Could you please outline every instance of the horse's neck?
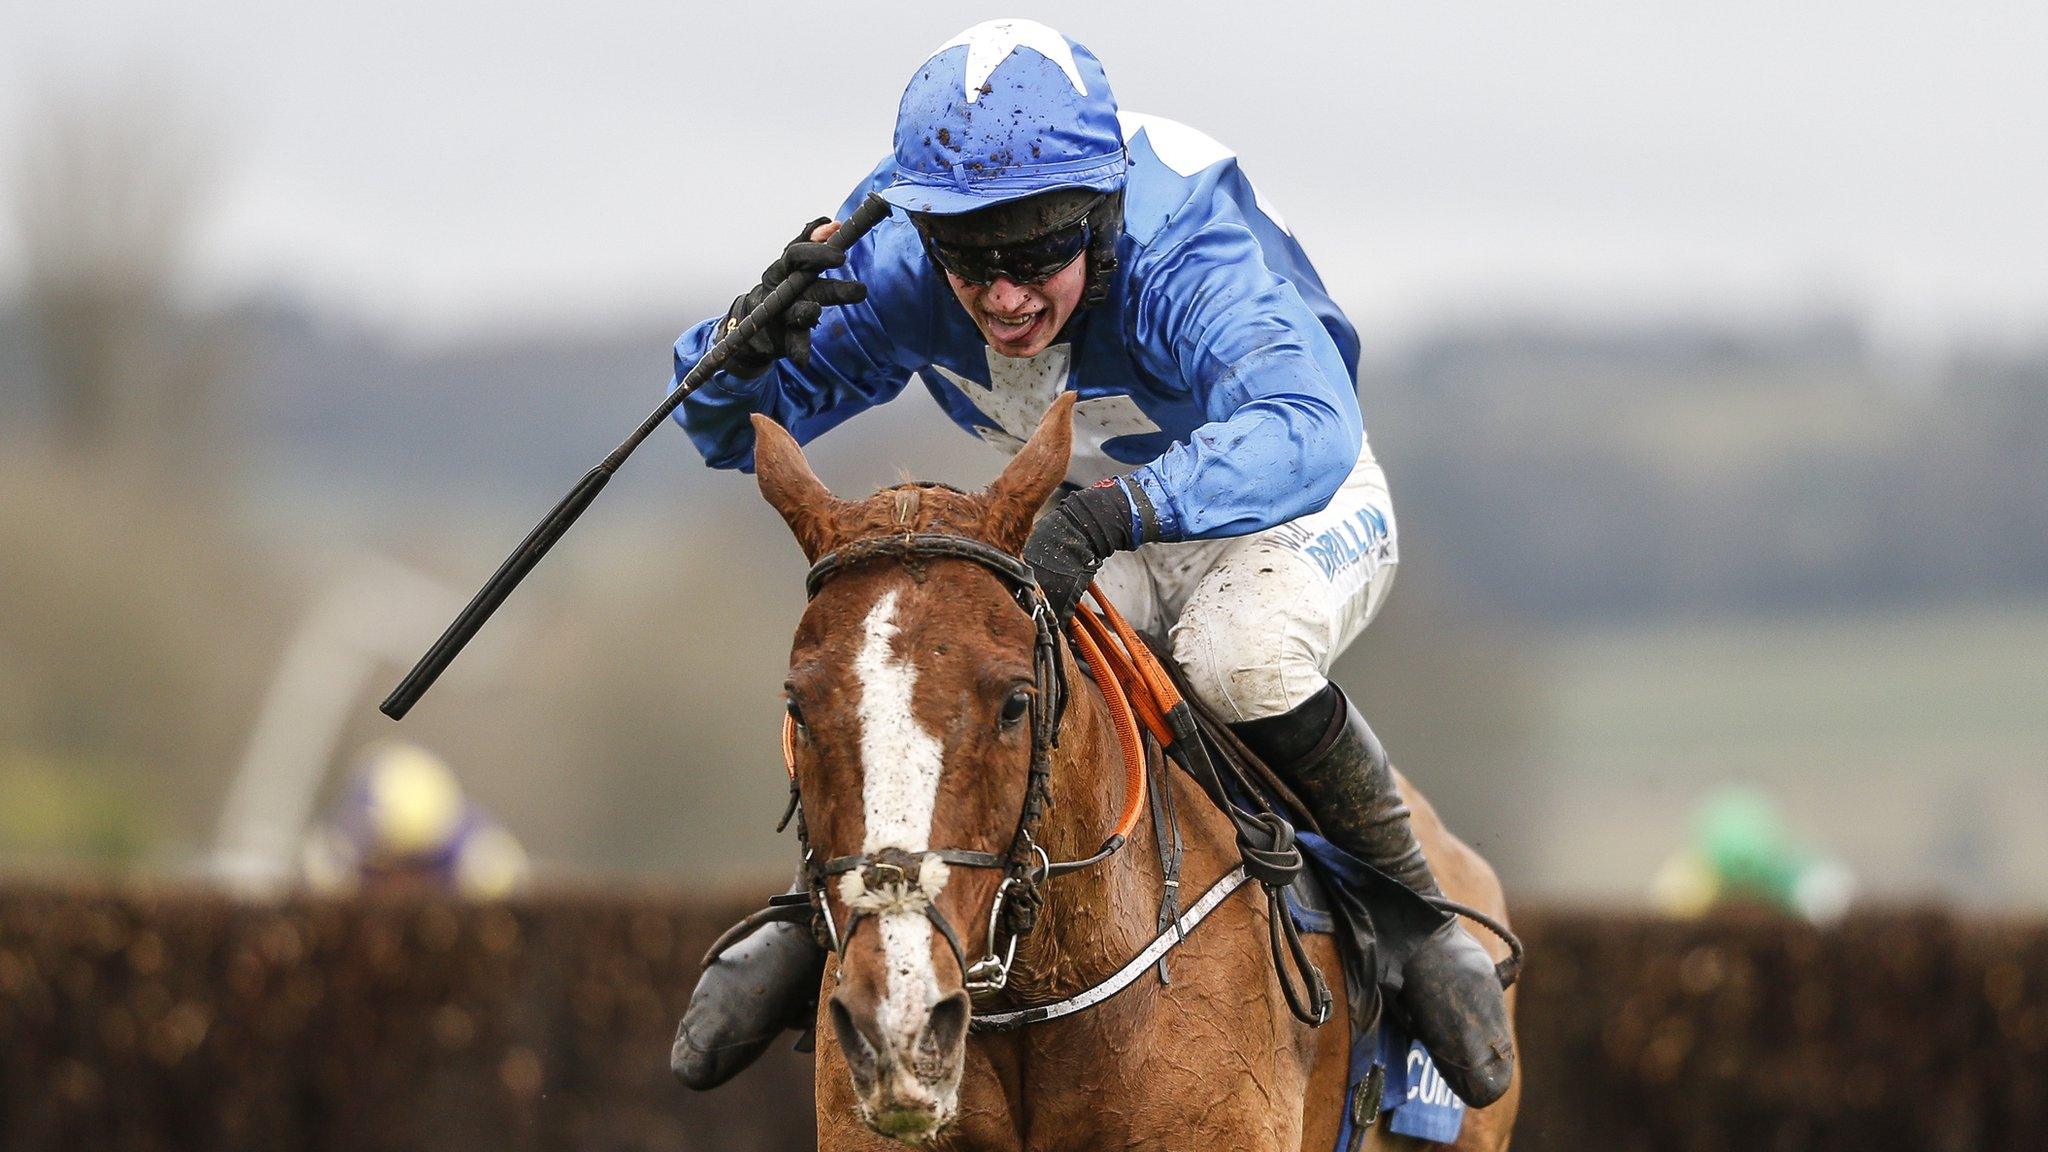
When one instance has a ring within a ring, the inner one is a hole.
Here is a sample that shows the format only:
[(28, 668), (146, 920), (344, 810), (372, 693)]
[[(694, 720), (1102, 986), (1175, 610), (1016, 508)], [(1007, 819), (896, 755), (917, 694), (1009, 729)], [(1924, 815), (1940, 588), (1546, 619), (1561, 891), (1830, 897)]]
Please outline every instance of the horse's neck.
[[(1148, 811), (1122, 850), (1095, 866), (1049, 881), (1040, 926), (1020, 944), (1020, 992), (1034, 999), (1073, 994), (1111, 975), (1155, 936), (1163, 873)], [(1124, 804), (1122, 755), (1104, 696), (1062, 646), (1070, 688), (1069, 705), (1052, 761), (1049, 804), (1039, 839), (1053, 859), (1077, 859), (1094, 853), (1111, 832)], [(1177, 806), (1182, 822), (1204, 814), (1183, 796)], [(1169, 778), (1164, 786), (1177, 790), (1182, 781)], [(1200, 850), (1191, 842), (1191, 857)]]

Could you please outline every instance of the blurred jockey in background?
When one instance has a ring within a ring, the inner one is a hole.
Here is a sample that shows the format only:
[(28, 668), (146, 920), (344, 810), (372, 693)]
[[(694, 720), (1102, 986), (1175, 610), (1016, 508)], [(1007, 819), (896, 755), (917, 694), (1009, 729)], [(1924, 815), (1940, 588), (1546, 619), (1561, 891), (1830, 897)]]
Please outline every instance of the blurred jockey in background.
[(1748, 787), (1727, 787), (1705, 800), (1693, 819), (1689, 842), (1668, 859), (1652, 880), (1651, 895), (1656, 908), (1668, 915), (1693, 919), (1719, 907), (1745, 907), (1795, 915), (1815, 924), (1832, 924), (1846, 912), (1854, 893), (1854, 879), (1846, 867), (1800, 843), (1787, 827), (1778, 808), (1767, 794)]
[(306, 885), (320, 892), (411, 889), (442, 890), (479, 900), (506, 897), (523, 885), (528, 875), (528, 859), (519, 842), (479, 805), (465, 796), (452, 771), (439, 757), (415, 745), (396, 742), (375, 746), (360, 758), (347, 789), (325, 822), (309, 835), (301, 858)]

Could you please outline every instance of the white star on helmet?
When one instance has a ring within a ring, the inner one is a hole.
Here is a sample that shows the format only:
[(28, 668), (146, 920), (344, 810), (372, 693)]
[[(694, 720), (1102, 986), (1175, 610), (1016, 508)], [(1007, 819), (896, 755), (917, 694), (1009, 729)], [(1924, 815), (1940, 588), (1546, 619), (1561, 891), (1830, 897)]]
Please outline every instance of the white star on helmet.
[(933, 52), (934, 57), (962, 44), (969, 47), (963, 78), (964, 95), (970, 105), (978, 100), (981, 88), (996, 68), (1019, 47), (1031, 48), (1059, 66), (1069, 79), (1077, 93), (1086, 95), (1087, 90), (1068, 42), (1058, 31), (1035, 21), (1014, 18), (987, 21), (969, 28)]

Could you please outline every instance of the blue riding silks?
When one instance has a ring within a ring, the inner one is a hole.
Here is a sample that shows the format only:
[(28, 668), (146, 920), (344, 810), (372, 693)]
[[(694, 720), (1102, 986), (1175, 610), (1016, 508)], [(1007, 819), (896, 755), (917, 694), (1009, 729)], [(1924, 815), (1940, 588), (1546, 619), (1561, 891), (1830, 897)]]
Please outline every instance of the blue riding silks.
[[(719, 372), (679, 407), (675, 416), (714, 467), (751, 469), (753, 442), (749, 413), (768, 414), (804, 443), (920, 380), (959, 428), (1015, 452), (1058, 394), (1076, 392), (1074, 455), (1067, 479), (1080, 485), (1127, 473), (1151, 500), (1162, 540), (1235, 537), (1289, 521), (1325, 506), (1354, 467), (1365, 441), (1355, 388), (1359, 341), (1295, 239), (1261, 200), (1230, 151), (1194, 129), (1160, 118), (1123, 114), (1129, 174), (1117, 265), (1104, 303), (1077, 311), (1047, 350), (1027, 360), (994, 354), (927, 255), (911, 221), (900, 213), (882, 222), (850, 249), (846, 265), (825, 275), (858, 279), (869, 287), (866, 301), (823, 310), (807, 367), (783, 359), (752, 381)], [(711, 347), (719, 320), (691, 328), (676, 342), (671, 386)], [(894, 158), (879, 165), (846, 202), (840, 216), (898, 175)]]

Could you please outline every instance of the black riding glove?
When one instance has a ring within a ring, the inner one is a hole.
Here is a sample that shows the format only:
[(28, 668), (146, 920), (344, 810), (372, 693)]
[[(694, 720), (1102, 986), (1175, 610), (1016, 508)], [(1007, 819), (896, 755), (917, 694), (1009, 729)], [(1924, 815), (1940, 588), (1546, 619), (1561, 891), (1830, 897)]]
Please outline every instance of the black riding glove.
[(1063, 630), (1098, 570), (1110, 555), (1156, 538), (1150, 503), (1139, 488), (1120, 479), (1072, 492), (1036, 523), (1021, 556), (1032, 566), (1048, 602)]
[[(743, 379), (752, 379), (764, 373), (776, 360), (786, 356), (800, 365), (808, 365), (811, 354), (810, 332), (819, 321), (823, 306), (855, 303), (867, 298), (866, 286), (852, 279), (819, 279), (810, 285), (777, 317), (770, 318), (748, 340), (736, 347), (723, 366), (724, 370)], [(817, 273), (843, 265), (847, 254), (827, 243), (811, 241), (812, 232), (829, 218), (820, 218), (805, 226), (797, 238), (784, 248), (783, 254), (765, 270), (760, 284), (736, 299), (719, 331), (720, 336), (732, 329), (791, 274)]]

